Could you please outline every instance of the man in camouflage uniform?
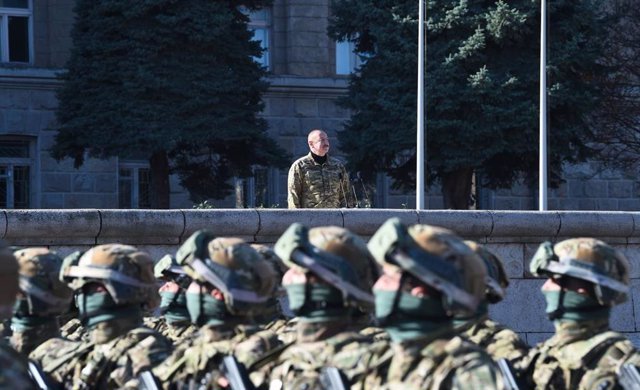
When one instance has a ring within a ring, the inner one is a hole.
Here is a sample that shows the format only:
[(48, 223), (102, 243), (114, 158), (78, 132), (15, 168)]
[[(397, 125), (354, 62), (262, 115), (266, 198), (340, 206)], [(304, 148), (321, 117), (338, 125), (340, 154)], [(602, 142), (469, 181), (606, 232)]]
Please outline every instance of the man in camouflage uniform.
[(166, 255), (157, 262), (154, 267), (154, 275), (157, 279), (165, 281), (159, 290), (161, 298), (160, 309), (160, 315), (155, 317), (144, 317), (144, 325), (159, 332), (176, 344), (192, 336), (197, 331), (197, 327), (191, 323), (190, 317), (186, 305), (186, 288), (190, 285), (191, 280), (177, 263), (172, 255)]
[(469, 317), (464, 316), (455, 320), (458, 330), (464, 332), (464, 336), (469, 340), (487, 351), (494, 360), (505, 359), (512, 363), (523, 358), (528, 353), (529, 347), (513, 330), (491, 320), (488, 315), (488, 305), (497, 303), (503, 300), (509, 281), (500, 259), (481, 244), (471, 241), (465, 241), (470, 248), (483, 259), (487, 272), (486, 285), (484, 297), (475, 314)]
[(17, 297), (11, 322), (12, 331), (11, 342), (12, 346), (26, 357), (35, 348), (50, 338), (60, 337), (59, 325), (57, 316), (69, 311), (74, 292), (58, 279), (62, 258), (45, 248), (28, 248), (15, 251), (14, 255), (20, 266), (19, 277), (20, 291)]
[(619, 379), (616, 372), (625, 361), (639, 367), (640, 357), (632, 343), (623, 335), (608, 329), (611, 307), (627, 300), (629, 280), (629, 264), (624, 255), (602, 241), (591, 238), (576, 238), (559, 242), (554, 247), (549, 241), (542, 244), (530, 262), (530, 272), (535, 275), (548, 277), (541, 289), (547, 303), (546, 313), (554, 323), (556, 331), (553, 337), (535, 347), (527, 357), (515, 367), (520, 369), (522, 381), (530, 388), (545, 389), (620, 389)]
[(273, 296), (277, 283), (274, 270), (250, 245), (238, 238), (215, 238), (210, 231), (202, 230), (194, 233), (177, 251), (176, 260), (193, 280), (186, 292), (186, 303), (192, 322), (200, 327), (196, 337), (181, 342), (170, 357), (153, 369), (153, 373), (165, 389), (216, 389), (226, 387), (227, 381), (219, 369), (223, 356), (235, 354), (239, 362), (248, 365), (263, 354), (279, 345), (276, 334), (270, 331), (264, 331), (253, 323), (253, 316), (261, 313), (267, 303)]
[(454, 316), (475, 312), (484, 291), (486, 271), (484, 264), (459, 237), (448, 230), (427, 225), (414, 225), (407, 230), (396, 217), (383, 224), (369, 241), (368, 247), (373, 256), (382, 267), (382, 274), (373, 287), (376, 317), (390, 335), (391, 343), (377, 343), (368, 348), (337, 354), (329, 364), (340, 368), (351, 382), (352, 389), (494, 389), (503, 387), (503, 378), (490, 356), (476, 345), (457, 335), (454, 325)]
[(30, 356), (52, 379), (67, 388), (81, 389), (85, 388), (108, 389), (137, 387), (137, 375), (143, 370), (162, 361), (170, 354), (172, 346), (170, 341), (158, 333), (142, 325), (143, 311), (156, 309), (160, 301), (153, 273), (153, 262), (149, 255), (131, 246), (116, 244), (107, 244), (94, 247), (80, 256), (67, 256), (62, 266), (60, 277), (76, 294), (76, 302), (80, 317), (89, 334), (87, 341), (75, 342), (63, 339), (50, 339), (32, 352)]
[(289, 268), (283, 278), (283, 285), (288, 295), (290, 308), (298, 317), (296, 342), (283, 351), (275, 360), (269, 376), (269, 384), (262, 386), (271, 389), (291, 389), (312, 388), (318, 385), (320, 371), (325, 364), (338, 351), (364, 347), (373, 341), (373, 335), (359, 333), (363, 328), (369, 325), (371, 312), (373, 308), (373, 297), (369, 292), (379, 271), (363, 240), (344, 228), (333, 226), (319, 227), (308, 230), (301, 224), (293, 224), (276, 243), (274, 250)]
[(290, 168), (288, 176), (288, 208), (330, 208), (353, 207), (354, 205), (348, 174), (343, 164), (338, 160), (328, 155), (330, 145), (328, 137), (324, 131), (316, 129), (311, 131), (308, 136), (309, 154), (295, 161)]
[[(26, 389), (35, 388), (35, 384), (31, 380), (28, 373), (26, 359), (16, 351), (2, 339), (0, 339), (0, 388), (7, 389)], [(12, 316), (13, 307), (16, 296), (19, 290), (18, 273), (18, 265), (10, 250), (0, 241), (0, 320), (4, 320)]]

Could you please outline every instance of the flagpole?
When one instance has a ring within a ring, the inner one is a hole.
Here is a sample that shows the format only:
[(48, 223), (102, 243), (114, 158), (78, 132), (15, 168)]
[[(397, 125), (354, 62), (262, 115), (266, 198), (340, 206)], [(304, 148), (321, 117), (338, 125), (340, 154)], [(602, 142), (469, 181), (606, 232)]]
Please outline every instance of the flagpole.
[(547, 182), (547, 102), (546, 79), (546, 57), (547, 21), (546, 0), (541, 0), (540, 59), (540, 93), (539, 100), (540, 104), (539, 111), (539, 132), (540, 130), (539, 140), (539, 211), (545, 211), (548, 209), (547, 204), (547, 191), (548, 187)]
[(417, 146), (416, 157), (416, 210), (425, 209), (425, 186), (424, 182), (425, 160), (424, 153), (425, 145), (424, 122), (424, 48), (424, 0), (419, 0), (418, 35), (418, 53), (417, 108), (417, 137), (416, 142)]

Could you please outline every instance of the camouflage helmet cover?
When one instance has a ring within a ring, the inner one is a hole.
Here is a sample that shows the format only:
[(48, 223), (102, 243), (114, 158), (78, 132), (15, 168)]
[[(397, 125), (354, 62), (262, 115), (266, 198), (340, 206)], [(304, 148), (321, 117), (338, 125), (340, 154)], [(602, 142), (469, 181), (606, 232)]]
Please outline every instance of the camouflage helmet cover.
[(492, 252), (484, 246), (474, 241), (464, 241), (484, 262), (487, 272), (485, 296), (486, 300), (491, 303), (496, 303), (500, 301), (504, 298), (506, 289), (509, 284), (509, 280), (501, 260)]
[(564, 275), (590, 282), (594, 287), (594, 292), (599, 303), (606, 306), (612, 306), (626, 301), (629, 289), (629, 262), (623, 254), (604, 242), (593, 238), (573, 238), (559, 242), (554, 246), (549, 242), (542, 243), (530, 262), (530, 272), (535, 276), (550, 275)]
[(176, 260), (193, 279), (201, 283), (208, 283), (217, 289), (223, 294), (227, 309), (233, 314), (242, 315), (259, 313), (263, 309), (266, 302), (273, 297), (278, 284), (275, 270), (260, 254), (242, 239), (230, 237), (222, 237), (214, 238), (213, 234), (205, 230), (201, 230), (194, 233), (179, 249), (176, 255)]
[(73, 291), (65, 284), (60, 281), (58, 276), (63, 262), (62, 258), (47, 248), (37, 247), (17, 250), (14, 255), (19, 264), (19, 280), (20, 290), (27, 300), (29, 314), (37, 316), (49, 316), (62, 314), (68, 311), (73, 297)]
[(383, 224), (369, 241), (368, 246), (376, 261), (385, 267), (400, 268), (422, 282), (442, 293), (444, 308), (452, 314), (474, 313), (478, 304), (483, 299), (487, 272), (483, 261), (466, 245), (462, 239), (447, 229), (428, 225), (414, 225), (407, 229), (398, 218), (391, 218)]
[(92, 248), (82, 254), (75, 253), (65, 258), (60, 273), (60, 279), (75, 291), (82, 289), (88, 283), (98, 283), (103, 285), (117, 305), (141, 304), (145, 309), (154, 309), (159, 305), (160, 299), (155, 282), (153, 267), (153, 261), (148, 254), (132, 246), (119, 244), (103, 244)]

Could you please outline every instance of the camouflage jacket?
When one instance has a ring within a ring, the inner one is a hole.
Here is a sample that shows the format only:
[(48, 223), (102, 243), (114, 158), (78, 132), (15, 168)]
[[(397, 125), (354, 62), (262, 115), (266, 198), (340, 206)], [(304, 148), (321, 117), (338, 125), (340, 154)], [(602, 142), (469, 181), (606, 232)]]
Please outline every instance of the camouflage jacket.
[(72, 318), (60, 328), (61, 337), (67, 339), (71, 341), (79, 341), (88, 338), (88, 333), (80, 320), (76, 318)]
[(178, 345), (172, 355), (152, 370), (164, 389), (189, 389), (194, 387), (200, 389), (220, 389), (225, 380), (220, 373), (219, 367), (224, 356), (233, 354), (243, 364), (248, 367), (261, 356), (279, 345), (276, 334), (268, 330), (262, 330), (256, 327), (238, 326), (231, 330), (221, 331), (214, 327), (205, 325), (199, 331), (196, 337), (189, 339)]
[(525, 357), (529, 350), (529, 346), (521, 339), (517, 333), (487, 318), (485, 318), (470, 326), (463, 334), (466, 338), (483, 349), (496, 361), (503, 358), (511, 362), (517, 361)]
[(21, 389), (36, 389), (36, 385), (32, 382), (28, 373), (26, 359), (15, 351), (9, 345), (2, 341), (0, 341), (0, 389), (12, 389), (16, 390)]
[(556, 326), (556, 334), (551, 338), (535, 347), (523, 361), (516, 364), (515, 368), (519, 371), (521, 383), (526, 384), (527, 388), (546, 389), (609, 389), (620, 388), (616, 372), (618, 367), (624, 362), (628, 362), (640, 367), (640, 356), (633, 345), (624, 335), (608, 330), (608, 322), (574, 323), (564, 323)]
[(43, 344), (31, 353), (30, 358), (40, 364), (44, 372), (50, 375), (53, 380), (61, 384), (66, 388), (80, 389), (89, 388), (111, 389), (120, 388), (137, 388), (137, 377), (142, 370), (160, 363), (170, 354), (172, 346), (171, 342), (156, 332), (145, 327), (140, 327), (129, 331), (104, 343), (98, 344), (87, 341), (75, 342), (59, 338), (51, 339)]
[(288, 208), (330, 208), (353, 207), (354, 205), (351, 187), (348, 175), (344, 166), (340, 161), (327, 155), (327, 160), (323, 165), (315, 162), (310, 152), (309, 154), (295, 161), (290, 168), (288, 176)]
[[(271, 369), (267, 383), (262, 383), (260, 388), (279, 389), (299, 389), (304, 388), (313, 389), (319, 387), (319, 376), (321, 369), (327, 365), (338, 352), (348, 353), (350, 351), (366, 349), (368, 345), (372, 343), (373, 335), (366, 335), (353, 331), (346, 331), (323, 340), (303, 342), (298, 342), (290, 346), (282, 352)], [(254, 382), (258, 383), (253, 375)]]
[(36, 348), (47, 340), (53, 338), (60, 337), (59, 327), (57, 321), (53, 321), (53, 322), (34, 327), (20, 332), (14, 331), (10, 339), (11, 344), (14, 349), (26, 357)]
[(197, 333), (198, 327), (188, 322), (182, 322), (169, 324), (164, 317), (144, 317), (144, 325), (151, 329), (155, 330), (170, 340), (176, 345), (189, 338), (193, 337)]

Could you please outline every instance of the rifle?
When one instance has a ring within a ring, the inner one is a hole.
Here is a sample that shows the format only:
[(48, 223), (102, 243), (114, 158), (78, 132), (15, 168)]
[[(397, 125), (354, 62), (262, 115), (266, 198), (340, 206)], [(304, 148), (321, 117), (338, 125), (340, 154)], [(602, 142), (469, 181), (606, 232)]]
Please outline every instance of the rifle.
[(154, 374), (149, 370), (145, 370), (139, 373), (138, 380), (139, 380), (138, 389), (143, 390), (160, 390), (161, 388), (160, 384)]
[(620, 385), (626, 390), (640, 390), (640, 374), (637, 367), (630, 363), (624, 363), (620, 368), (618, 374)]
[(319, 379), (322, 390), (346, 390), (350, 388), (349, 381), (345, 378), (343, 373), (339, 369), (335, 367), (324, 367), (321, 371)]
[(236, 358), (232, 355), (223, 357), (220, 369), (223, 376), (228, 380), (230, 389), (233, 390), (255, 390), (255, 387), (249, 378), (249, 376), (243, 364), (238, 362)]
[(519, 390), (519, 387), (512, 372), (509, 362), (504, 358), (497, 360), (497, 364), (504, 379), (504, 385), (506, 390)]
[(61, 387), (53, 383), (53, 382), (37, 363), (29, 359), (28, 364), (28, 371), (29, 375), (36, 384), (38, 389), (43, 390), (57, 389)]

